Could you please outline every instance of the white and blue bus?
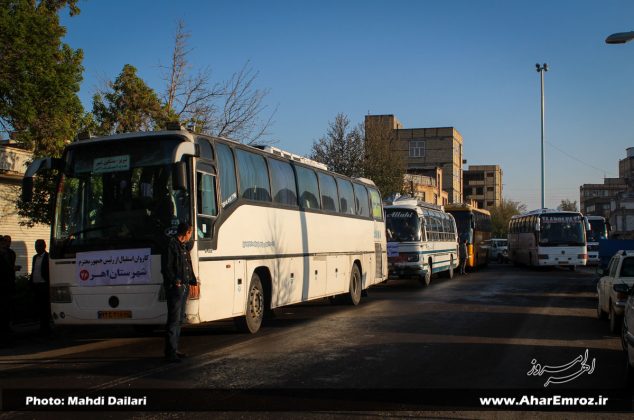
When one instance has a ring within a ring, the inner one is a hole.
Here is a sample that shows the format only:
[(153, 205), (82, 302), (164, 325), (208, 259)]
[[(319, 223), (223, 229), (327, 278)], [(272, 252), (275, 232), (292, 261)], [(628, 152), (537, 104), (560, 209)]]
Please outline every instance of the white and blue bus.
[(324, 165), (274, 148), (258, 149), (230, 140), (191, 133), (180, 129), (159, 132), (123, 134), (74, 142), (66, 147), (61, 159), (46, 158), (34, 161), (28, 169), (23, 186), (23, 199), (29, 201), (35, 174), (46, 168), (58, 170), (57, 189), (50, 247), (50, 281), (52, 317), (59, 324), (163, 324), (167, 317), (160, 256), (179, 222), (188, 222), (194, 227), (191, 255), (199, 286), (192, 288), (186, 307), (186, 322), (195, 323), (231, 318), (245, 331), (256, 332), (260, 327), (264, 314), (273, 308), (330, 296), (345, 295), (352, 304), (359, 304), (363, 289), (388, 278), (384, 218), (380, 194), (372, 181), (345, 177), (328, 171)]
[(444, 272), (449, 278), (453, 277), (454, 271), (459, 262), (456, 226), (453, 216), (443, 211), (442, 207), (423, 202), (409, 197), (400, 197), (385, 207), (386, 227), (386, 233), (388, 245), (388, 261), (390, 278), (416, 278), (424, 285), (429, 285), (433, 274)]
[(586, 221), (582, 213), (545, 209), (540, 209), (520, 215), (513, 216), (509, 222), (508, 245), (508, 252), (510, 261), (516, 264), (521, 264), (529, 266), (557, 266), (568, 267), (573, 271), (578, 266), (583, 266), (587, 265)]

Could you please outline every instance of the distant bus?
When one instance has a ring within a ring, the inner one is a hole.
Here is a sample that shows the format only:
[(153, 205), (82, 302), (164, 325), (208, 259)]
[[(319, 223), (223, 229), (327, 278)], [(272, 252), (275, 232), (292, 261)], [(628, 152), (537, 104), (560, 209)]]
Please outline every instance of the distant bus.
[(186, 306), (186, 321), (192, 324), (234, 317), (240, 329), (253, 333), (259, 329), (264, 315), (273, 308), (330, 296), (345, 295), (352, 304), (359, 304), (363, 289), (388, 278), (384, 216), (379, 192), (372, 181), (342, 176), (328, 171), (325, 166), (278, 149), (261, 150), (226, 139), (199, 135), (181, 129), (156, 132), (123, 134), (74, 142), (66, 147), (61, 159), (48, 158), (34, 161), (26, 172), (23, 189), (24, 199), (28, 202), (34, 175), (43, 168), (55, 168), (59, 174), (50, 247), (50, 275), (51, 307), (55, 322), (62, 324), (165, 324), (166, 308), (161, 259), (166, 244), (180, 222), (189, 222), (194, 228), (191, 246), (192, 263), (200, 286), (191, 290)]
[(509, 224), (508, 242), (509, 258), (512, 263), (532, 266), (563, 266), (575, 270), (577, 266), (583, 266), (587, 265), (586, 220), (580, 212), (570, 212), (548, 209), (540, 209), (520, 215), (513, 216)]
[(388, 248), (388, 264), (390, 278), (418, 278), (421, 284), (429, 285), (433, 274), (442, 272), (446, 273), (447, 277), (452, 278), (459, 261), (457, 243), (457, 233), (454, 218), (439, 206), (435, 206), (409, 197), (401, 197), (385, 207), (387, 244)]
[(603, 216), (585, 216), (590, 226), (590, 230), (586, 232), (587, 238), (588, 264), (597, 264), (600, 262), (599, 251), (599, 240), (608, 239), (609, 225)]
[(468, 252), (467, 267), (473, 269), (488, 264), (488, 247), (483, 243), (491, 238), (492, 232), (491, 216), (489, 211), (485, 209), (479, 209), (463, 203), (454, 203), (445, 205), (445, 211), (449, 213), (454, 217), (457, 227), (459, 240), (467, 239)]

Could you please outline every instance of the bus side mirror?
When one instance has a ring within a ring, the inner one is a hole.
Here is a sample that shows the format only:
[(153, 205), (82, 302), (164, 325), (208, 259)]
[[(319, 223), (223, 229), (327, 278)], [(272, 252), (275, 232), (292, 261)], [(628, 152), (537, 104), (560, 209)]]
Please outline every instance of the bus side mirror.
[(173, 190), (187, 190), (187, 169), (186, 162), (179, 162), (174, 165), (173, 171)]

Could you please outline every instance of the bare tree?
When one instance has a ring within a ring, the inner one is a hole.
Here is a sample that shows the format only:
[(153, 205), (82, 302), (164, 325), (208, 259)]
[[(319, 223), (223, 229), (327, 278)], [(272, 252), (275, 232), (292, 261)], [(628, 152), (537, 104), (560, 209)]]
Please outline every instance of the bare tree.
[(196, 131), (218, 136), (231, 137), (249, 144), (256, 142), (271, 143), (267, 138), (275, 110), (267, 117), (260, 119), (268, 108), (263, 102), (269, 91), (255, 88), (255, 83), (258, 73), (254, 71), (248, 62), (225, 83), (211, 83), (211, 69), (205, 68), (192, 75), (192, 70), (186, 57), (193, 51), (186, 46), (191, 33), (186, 31), (184, 22), (178, 20), (170, 66), (162, 66), (165, 70), (164, 77), (166, 88), (163, 98), (164, 105), (171, 119), (184, 123), (194, 123)]
[(174, 46), (170, 66), (163, 66), (165, 71), (164, 77), (167, 87), (162, 100), (163, 104), (171, 119), (186, 123), (193, 122), (198, 131), (204, 132), (209, 131), (216, 108), (213, 102), (224, 95), (222, 88), (219, 84), (210, 84), (211, 72), (208, 67), (201, 70), (192, 75), (190, 66), (187, 60), (187, 56), (192, 50), (187, 48), (187, 43), (190, 33), (186, 31), (184, 22), (180, 19), (177, 23)]
[(348, 176), (357, 177), (362, 175), (364, 154), (363, 129), (361, 125), (349, 129), (350, 122), (347, 116), (340, 112), (335, 118), (335, 122), (330, 122), (326, 136), (322, 137), (317, 141), (313, 143), (310, 157), (315, 160), (324, 163), (333, 171)]
[(395, 193), (400, 193), (403, 189), (403, 177), (406, 171), (405, 164), (405, 158), (402, 152), (398, 148), (398, 139), (395, 130), (388, 126), (380, 122), (366, 121), (365, 130), (365, 153), (363, 165), (364, 176), (374, 181), (384, 197), (387, 197)]

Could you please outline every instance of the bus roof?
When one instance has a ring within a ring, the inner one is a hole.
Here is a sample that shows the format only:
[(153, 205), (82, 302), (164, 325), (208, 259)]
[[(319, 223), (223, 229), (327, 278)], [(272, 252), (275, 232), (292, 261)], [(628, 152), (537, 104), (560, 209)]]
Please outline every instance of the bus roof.
[(459, 211), (478, 212), (486, 215), (490, 215), (489, 211), (485, 209), (476, 208), (468, 204), (464, 203), (451, 203), (445, 205), (445, 210), (449, 212), (454, 211)]
[(542, 215), (555, 214), (562, 214), (581, 215), (581, 213), (577, 211), (568, 211), (552, 209), (542, 208), (543, 209), (538, 209), (527, 212), (517, 215), (512, 216), (512, 219), (527, 216), (537, 215), (538, 216)]

